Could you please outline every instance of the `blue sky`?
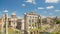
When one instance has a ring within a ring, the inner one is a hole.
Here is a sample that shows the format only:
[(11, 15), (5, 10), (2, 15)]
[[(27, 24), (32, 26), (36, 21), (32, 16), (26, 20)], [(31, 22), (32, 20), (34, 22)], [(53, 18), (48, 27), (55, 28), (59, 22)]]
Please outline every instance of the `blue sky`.
[(4, 10), (8, 9), (6, 10), (8, 10), (8, 14), (11, 15), (13, 13), (11, 12), (16, 12), (17, 16), (23, 16), (24, 14), (24, 13), (33, 11), (38, 14), (45, 16), (60, 16), (60, 0), (0, 0), (0, 14), (4, 14)]

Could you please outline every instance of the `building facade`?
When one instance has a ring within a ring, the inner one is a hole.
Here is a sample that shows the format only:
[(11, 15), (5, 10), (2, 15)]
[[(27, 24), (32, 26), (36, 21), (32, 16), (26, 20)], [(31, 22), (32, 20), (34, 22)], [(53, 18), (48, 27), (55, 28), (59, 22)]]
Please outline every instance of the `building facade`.
[(15, 28), (16, 28), (17, 24), (17, 18), (16, 13), (12, 13), (11, 17), (8, 18), (8, 22), (10, 27)]
[(15, 27), (21, 31), (21, 34), (24, 34), (24, 19), (22, 18), (18, 18), (17, 21), (17, 27)]
[[(25, 21), (24, 25), (25, 29), (24, 27), (25, 31), (25, 34), (38, 34), (38, 30), (35, 29), (37, 29), (40, 27), (40, 15), (36, 14), (32, 11), (33, 12), (28, 13), (24, 13), (24, 21)], [(34, 30), (34, 29), (37, 30), (32, 32), (31, 30)]]

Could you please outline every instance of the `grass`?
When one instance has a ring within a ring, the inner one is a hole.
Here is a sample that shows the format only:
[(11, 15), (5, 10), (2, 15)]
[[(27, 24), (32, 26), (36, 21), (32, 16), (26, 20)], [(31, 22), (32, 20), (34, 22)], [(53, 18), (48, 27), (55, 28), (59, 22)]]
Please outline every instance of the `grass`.
[(35, 28), (31, 29), (28, 30), (31, 32), (36, 31), (41, 29)]
[(20, 34), (20, 31), (17, 29), (13, 30), (15, 29), (9, 28), (8, 30), (8, 34)]
[(14, 30), (11, 28), (8, 29), (8, 34), (13, 34)]
[[(17, 29), (13, 30), (15, 29), (9, 28), (8, 29), (8, 34), (20, 34), (20, 31)], [(4, 31), (3, 34), (5, 34)], [(1, 31), (0, 33), (1, 34)]]

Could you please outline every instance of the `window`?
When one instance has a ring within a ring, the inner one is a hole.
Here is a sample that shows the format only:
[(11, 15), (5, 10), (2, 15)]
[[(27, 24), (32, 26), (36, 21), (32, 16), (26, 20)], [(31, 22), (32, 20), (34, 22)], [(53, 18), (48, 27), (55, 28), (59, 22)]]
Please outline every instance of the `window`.
[(29, 19), (30, 24), (31, 23), (31, 19)]
[(34, 19), (32, 19), (32, 22), (34, 22)]

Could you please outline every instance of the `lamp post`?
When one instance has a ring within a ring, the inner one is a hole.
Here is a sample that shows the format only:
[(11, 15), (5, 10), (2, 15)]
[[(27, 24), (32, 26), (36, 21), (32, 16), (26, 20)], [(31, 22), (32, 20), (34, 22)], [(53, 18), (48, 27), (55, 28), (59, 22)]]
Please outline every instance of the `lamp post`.
[(8, 12), (7, 14), (8, 10), (3, 11), (5, 12), (5, 34), (8, 34)]

